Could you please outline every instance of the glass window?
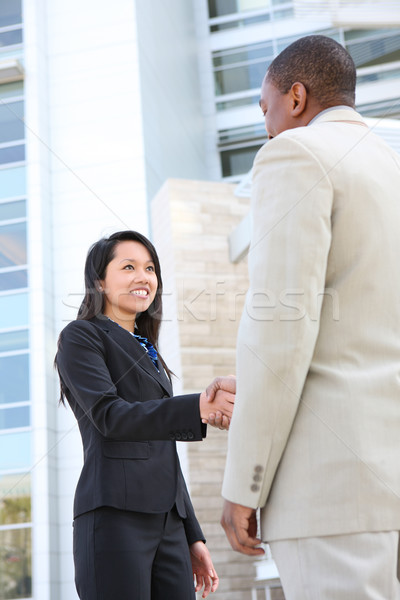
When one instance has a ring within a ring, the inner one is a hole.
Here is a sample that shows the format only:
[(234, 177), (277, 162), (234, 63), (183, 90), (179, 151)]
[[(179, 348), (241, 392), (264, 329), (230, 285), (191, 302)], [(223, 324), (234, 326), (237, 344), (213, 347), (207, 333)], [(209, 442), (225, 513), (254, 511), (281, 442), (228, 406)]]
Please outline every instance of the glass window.
[(16, 24), (22, 23), (22, 11), (21, 0), (1, 0), (0, 5), (0, 27), (4, 27)]
[(261, 122), (256, 125), (251, 125), (237, 128), (233, 128), (226, 130), (220, 130), (218, 136), (220, 144), (230, 145), (234, 142), (245, 142), (243, 141), (255, 142), (255, 138), (261, 138), (260, 143), (263, 143), (267, 141), (267, 134), (265, 128), (265, 124)]
[(24, 196), (26, 195), (26, 191), (25, 166), (18, 167), (0, 169), (0, 199)]
[[(235, 13), (240, 13), (248, 11), (266, 9), (270, 8), (271, 3), (270, 0), (208, 0), (209, 8), (209, 14), (210, 18), (218, 17)], [(273, 4), (277, 4), (276, 0)]]
[[(277, 39), (277, 53), (278, 54), (292, 43), (300, 38), (298, 35), (297, 36), (293, 36)], [(340, 32), (335, 29), (327, 29), (315, 32), (316, 34), (320, 34), (331, 38), (335, 40), (340, 43), (341, 41)]]
[(28, 293), (19, 293), (17, 294), (9, 294), (0, 296), (0, 329), (12, 328), (29, 324), (28, 298)]
[(0, 47), (6, 47), (4, 46), (14, 45), (22, 43), (22, 29), (15, 29), (15, 30), (3, 32), (0, 33)]
[(233, 65), (236, 63), (247, 63), (254, 60), (263, 60), (272, 59), (273, 55), (273, 47), (272, 43), (257, 44), (246, 47), (238, 48), (233, 51), (232, 50), (219, 52), (213, 55), (213, 63), (215, 67)]
[(0, 406), (0, 429), (14, 429), (24, 427), (28, 427), (30, 424), (30, 406), (17, 406), (19, 407), (1, 408)]
[(24, 115), (24, 104), (22, 100), (14, 102), (9, 102), (4, 104), (0, 104), (0, 143), (3, 143), (24, 138), (24, 123), (23, 119)]
[(32, 591), (32, 586), (31, 582), (32, 576), (31, 566), (32, 558), (31, 531), (30, 526), (25, 528), (4, 530), (0, 531), (0, 543), (1, 585), (1, 599), (12, 599), (14, 600), (31, 597)]
[(362, 115), (370, 117), (381, 118), (381, 117), (386, 118), (390, 116), (392, 118), (400, 119), (400, 103), (393, 103), (392, 99), (386, 100), (371, 103), (366, 105), (362, 105), (359, 109)]
[(9, 331), (0, 333), (0, 353), (9, 352), (18, 350), (29, 349), (29, 329), (21, 329), (16, 331)]
[(0, 272), (0, 291), (12, 290), (16, 289), (25, 288), (28, 286), (28, 278), (27, 269), (23, 269), (21, 270), (10, 271), (4, 272)]
[(0, 268), (15, 266), (26, 264), (27, 260), (26, 222), (19, 222), (0, 226)]
[(0, 471), (9, 470), (25, 469), (31, 467), (31, 436), (29, 431), (23, 431), (25, 432), (3, 433), (0, 437)]
[[(215, 18), (217, 22), (211, 22), (210, 27), (210, 32), (215, 32), (235, 28), (240, 28), (255, 24), (273, 20), (281, 20), (287, 18), (292, 18), (295, 16), (294, 3), (289, 0), (271, 0), (253, 0), (236, 0), (236, 7), (234, 2), (222, 0), (209, 0), (209, 14), (210, 18)], [(280, 9), (280, 5), (285, 5)]]
[(237, 0), (238, 4), (238, 11), (242, 12), (245, 11), (254, 10), (258, 10), (262, 9), (269, 8), (271, 3), (270, 0)]
[(346, 47), (353, 59), (357, 67), (368, 66), (372, 66), (388, 62), (396, 61), (400, 60), (400, 37), (399, 30), (395, 29), (388, 33), (383, 34), (377, 30), (368, 32), (364, 37), (358, 38), (354, 35), (351, 42), (348, 31), (345, 35), (346, 43)]
[(264, 60), (253, 64), (248, 64), (243, 66), (230, 68), (215, 72), (216, 95), (221, 95), (233, 93), (249, 89), (260, 88), (267, 69), (270, 63), (268, 60)]
[(353, 30), (344, 31), (344, 38), (346, 43), (350, 43), (353, 41), (361, 39), (366, 39), (372, 37), (376, 37), (376, 36), (380, 37), (384, 35), (393, 33), (394, 29), (378, 29), (380, 30), (372, 29), (351, 29)]
[(292, 18), (295, 16), (294, 9), (295, 8), (292, 7), (273, 12), (274, 20), (280, 20)]
[(223, 175), (225, 177), (236, 175), (241, 175), (246, 173), (251, 169), (255, 156), (261, 145), (261, 144), (255, 146), (227, 150), (221, 152), (221, 159)]
[(14, 473), (8, 474), (0, 475), (0, 525), (7, 525), (31, 522), (31, 478), (29, 473)]
[(0, 99), (6, 99), (17, 96), (23, 96), (23, 84), (22, 80), (17, 82), (13, 82), (2, 84), (0, 86)]
[(209, 10), (209, 17), (212, 18), (229, 14), (236, 13), (237, 11), (237, 0), (208, 0)]
[(11, 403), (29, 401), (29, 354), (20, 354), (22, 355), (6, 356), (0, 357), (0, 379), (2, 383), (0, 387), (0, 404), (7, 404)]
[(248, 96), (241, 98), (233, 99), (235, 100), (220, 101), (216, 103), (217, 111), (229, 110), (230, 109), (248, 105), (253, 104), (259, 104), (260, 93), (255, 94), (257, 95)]
[(19, 145), (9, 146), (4, 148), (0, 148), (0, 164), (24, 161), (25, 159), (25, 148), (24, 144)]
[(26, 215), (26, 200), (19, 200), (16, 201), (0, 203), (0, 221), (20, 218), (24, 218)]
[(250, 17), (246, 18), (232, 20), (225, 22), (214, 24), (210, 26), (210, 31), (215, 32), (229, 29), (246, 27), (246, 26), (271, 20), (271, 15), (274, 16), (274, 13), (266, 12), (268, 13), (262, 13), (255, 16)]
[[(357, 77), (357, 84), (360, 84), (370, 82), (386, 80), (387, 79), (400, 78), (400, 69), (393, 69), (381, 71), (378, 66), (375, 72), (363, 75), (362, 74)], [(378, 116), (391, 116), (399, 110), (398, 102), (391, 100), (387, 104), (386, 109)]]
[(259, 89), (268, 67), (273, 58), (273, 47), (272, 42), (267, 42), (223, 51), (214, 53), (213, 57), (214, 73), (217, 95), (221, 95), (228, 94), (255, 88)]

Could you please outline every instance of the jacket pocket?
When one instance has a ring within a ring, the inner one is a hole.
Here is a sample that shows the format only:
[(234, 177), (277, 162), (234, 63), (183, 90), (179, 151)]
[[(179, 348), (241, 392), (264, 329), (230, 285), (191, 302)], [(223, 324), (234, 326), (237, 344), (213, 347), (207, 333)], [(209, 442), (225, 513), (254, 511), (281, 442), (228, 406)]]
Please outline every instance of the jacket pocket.
[(140, 442), (133, 442), (103, 441), (102, 443), (104, 456), (109, 458), (124, 459), (148, 459), (150, 455), (150, 447), (148, 441)]

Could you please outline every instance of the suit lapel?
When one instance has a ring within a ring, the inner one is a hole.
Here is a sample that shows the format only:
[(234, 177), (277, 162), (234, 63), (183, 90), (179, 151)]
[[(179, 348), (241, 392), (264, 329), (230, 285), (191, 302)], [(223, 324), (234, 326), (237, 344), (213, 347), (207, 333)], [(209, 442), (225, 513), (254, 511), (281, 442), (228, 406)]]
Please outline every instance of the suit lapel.
[(94, 317), (92, 322), (110, 335), (118, 344), (132, 359), (136, 363), (138, 367), (142, 369), (159, 383), (169, 395), (172, 395), (172, 386), (162, 366), (159, 361), (160, 372), (158, 371), (145, 350), (135, 338), (127, 331), (106, 317)]

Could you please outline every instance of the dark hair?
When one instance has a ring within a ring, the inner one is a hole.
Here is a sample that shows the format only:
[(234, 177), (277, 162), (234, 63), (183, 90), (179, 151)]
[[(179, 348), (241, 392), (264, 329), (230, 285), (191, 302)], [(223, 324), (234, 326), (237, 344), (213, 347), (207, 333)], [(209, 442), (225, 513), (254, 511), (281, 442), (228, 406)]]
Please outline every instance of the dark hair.
[(304, 85), (308, 93), (316, 99), (323, 108), (343, 104), (354, 107), (355, 103), (356, 69), (352, 58), (345, 48), (333, 39), (322, 35), (312, 35), (301, 38), (290, 45), (275, 58), (267, 70), (266, 78), (283, 94), (287, 93), (295, 82), (299, 82)]
[[(107, 238), (103, 238), (92, 245), (88, 252), (85, 264), (84, 274), (85, 284), (85, 294), (77, 314), (77, 320), (89, 320), (102, 314), (104, 307), (104, 297), (99, 288), (99, 281), (105, 278), (107, 266), (113, 259), (115, 255), (115, 250), (118, 244), (125, 241), (132, 241), (141, 243), (148, 251), (154, 264), (155, 272), (157, 279), (157, 290), (154, 300), (148, 309), (136, 317), (135, 324), (138, 334), (147, 338), (157, 351), (159, 360), (166, 372), (170, 380), (173, 373), (166, 364), (158, 350), (158, 341), (162, 315), (162, 297), (163, 287), (160, 264), (155, 247), (145, 236), (136, 231), (127, 230), (113, 233)], [(60, 378), (61, 389), (60, 402), (64, 404), (65, 391), (63, 383)]]
[(107, 238), (103, 238), (92, 245), (87, 254), (84, 273), (85, 285), (85, 295), (77, 314), (77, 319), (88, 320), (101, 314), (104, 309), (104, 297), (99, 288), (99, 281), (105, 279), (107, 266), (114, 259), (116, 246), (120, 243), (126, 241), (139, 242), (147, 249), (153, 261), (158, 284), (156, 295), (148, 310), (138, 315), (136, 319), (136, 324), (139, 334), (145, 337), (155, 346), (157, 345), (162, 315), (162, 295), (163, 287), (159, 259), (154, 245), (143, 235), (135, 231), (128, 230), (115, 233)]

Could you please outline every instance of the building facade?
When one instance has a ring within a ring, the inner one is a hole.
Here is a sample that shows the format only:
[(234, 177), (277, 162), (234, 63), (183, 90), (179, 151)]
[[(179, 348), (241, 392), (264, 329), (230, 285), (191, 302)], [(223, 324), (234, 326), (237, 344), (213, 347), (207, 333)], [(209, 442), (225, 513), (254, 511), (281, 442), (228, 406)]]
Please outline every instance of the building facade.
[(1, 49), (0, 72), (0, 312), (0, 516), (0, 595), (5, 598), (31, 597), (32, 523), (31, 499), (32, 479), (28, 470), (31, 465), (31, 420), (29, 314), (27, 233), (26, 141), (24, 122), (24, 94), (22, 62), (22, 18), (21, 7), (16, 3), (2, 3), (0, 7), (0, 41)]
[(74, 318), (82, 296), (84, 259), (89, 246), (101, 236), (122, 229), (135, 229), (150, 235), (148, 200), (169, 175), (207, 178), (206, 155), (203, 137), (193, 10), (188, 2), (158, 3), (157, 10), (151, 10), (152, 3), (118, 0), (110, 8), (109, 3), (94, 1), (1, 0), (0, 5), (0, 451), (0, 599), (72, 600), (77, 598), (73, 580), (72, 549), (72, 498), (82, 461), (81, 440), (70, 411), (58, 407), (58, 383), (52, 367), (58, 333), (67, 322)]
[[(398, 1), (390, 0), (355, 2), (304, 0), (154, 0), (116, 0), (111, 6), (104, 1), (0, 0), (0, 600), (76, 600), (71, 553), (73, 493), (82, 462), (81, 441), (70, 411), (57, 407), (58, 385), (52, 365), (59, 331), (76, 313), (83, 291), (83, 265), (88, 246), (103, 235), (127, 227), (153, 236), (149, 202), (168, 178), (237, 182), (249, 170), (255, 153), (266, 137), (258, 104), (259, 87), (269, 61), (294, 38), (318, 31), (345, 43), (357, 63), (359, 80), (357, 99), (362, 114), (379, 118), (399, 118), (400, 28)], [(182, 459), (194, 491), (204, 482), (195, 478), (200, 470), (182, 448)], [(197, 380), (182, 379), (178, 387), (190, 390), (201, 383), (211, 369), (204, 364)], [(250, 598), (250, 580), (235, 589), (238, 598)], [(171, 349), (171, 361), (182, 361), (179, 345)], [(212, 189), (203, 204), (213, 215)], [(238, 212), (230, 222), (234, 227), (243, 204), (237, 199)], [(204, 340), (203, 358), (211, 355)], [(220, 561), (231, 559), (221, 550)], [(399, 137), (389, 126), (394, 142)], [(219, 476), (223, 459), (220, 451)], [(179, 210), (173, 218), (179, 223)]]
[(269, 64), (278, 53), (299, 37), (316, 33), (332, 37), (346, 47), (354, 59), (357, 69), (357, 109), (365, 116), (380, 118), (400, 118), (400, 6), (393, 0), (382, 0), (377, 2), (342, 0), (324, 2), (316, 0), (208, 0), (208, 14), (204, 6), (198, 10), (198, 26), (201, 30), (199, 49), (204, 71), (211, 65), (213, 90), (210, 84), (204, 87), (204, 106), (210, 108), (206, 115), (210, 129), (216, 138), (220, 159), (220, 176), (235, 182), (250, 169), (255, 153), (266, 140), (264, 124), (258, 104), (261, 82)]
[[(152, 201), (153, 236), (163, 267), (163, 281), (165, 293), (164, 319), (161, 344), (175, 374), (174, 387), (188, 393), (204, 389), (216, 375), (235, 373), (235, 351), (237, 331), (248, 286), (247, 266), (245, 261), (234, 263), (229, 260), (229, 236), (248, 212), (250, 199), (235, 197), (234, 192), (237, 186), (231, 183), (169, 179)], [(249, 600), (266, 599), (266, 581), (261, 584), (255, 581), (260, 569), (260, 561), (233, 551), (219, 523), (222, 510), (221, 484), (224, 470), (228, 436), (226, 432), (208, 428), (207, 437), (202, 443), (180, 444), (180, 450), (184, 450), (185, 464), (194, 507), (203, 529), (214, 564), (220, 579), (220, 585), (213, 597), (220, 600)], [(283, 600), (276, 567), (271, 560), (262, 561), (263, 577), (268, 568), (270, 595), (269, 600)]]

